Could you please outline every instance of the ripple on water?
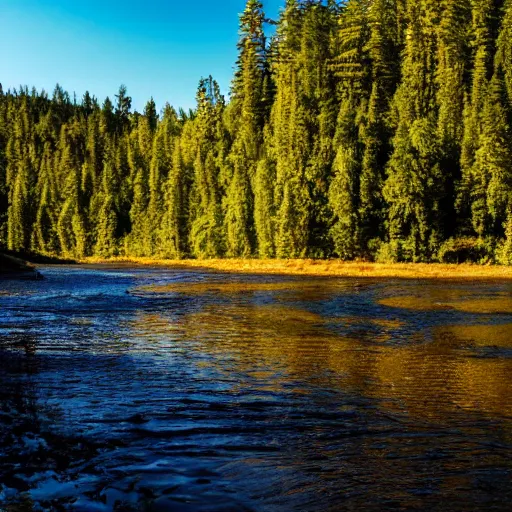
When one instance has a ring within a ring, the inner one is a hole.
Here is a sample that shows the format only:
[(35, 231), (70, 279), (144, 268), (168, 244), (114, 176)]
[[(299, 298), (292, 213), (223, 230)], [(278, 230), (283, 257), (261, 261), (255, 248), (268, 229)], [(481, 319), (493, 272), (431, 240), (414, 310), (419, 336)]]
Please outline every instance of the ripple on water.
[(510, 388), (512, 373), (510, 287), (506, 284), (437, 284), (409, 281), (225, 276), (159, 269), (50, 268), (45, 281), (12, 283), (7, 293), (0, 294), (0, 503), (23, 499), (45, 510), (280, 510), (401, 509), (507, 510), (511, 497), (512, 406)]

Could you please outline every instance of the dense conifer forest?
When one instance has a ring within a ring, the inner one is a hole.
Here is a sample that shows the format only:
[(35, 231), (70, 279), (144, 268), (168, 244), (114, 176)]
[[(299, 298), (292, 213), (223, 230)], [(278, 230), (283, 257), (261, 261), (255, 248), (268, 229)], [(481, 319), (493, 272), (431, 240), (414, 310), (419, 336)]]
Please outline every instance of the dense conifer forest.
[(212, 77), (199, 80), (196, 109), (186, 112), (166, 105), (159, 114), (152, 99), (141, 113), (132, 111), (131, 100), (125, 87), (101, 103), (88, 92), (79, 100), (57, 86), (51, 95), (26, 88), (0, 92), (0, 249), (76, 258), (91, 256), (142, 256), (176, 258), (251, 257), (271, 258), (332, 257), (386, 261), (464, 261), (512, 263), (512, 0), (351, 0), (341, 1), (287, 0), (278, 21), (267, 20), (259, 0), (249, 0), (240, 18), (238, 56), (228, 102)]

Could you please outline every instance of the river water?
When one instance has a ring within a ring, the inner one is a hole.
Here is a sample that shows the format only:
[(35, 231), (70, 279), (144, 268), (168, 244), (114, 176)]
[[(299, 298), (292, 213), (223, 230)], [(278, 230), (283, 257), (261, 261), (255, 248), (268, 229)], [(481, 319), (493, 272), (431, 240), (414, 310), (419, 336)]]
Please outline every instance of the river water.
[(45, 281), (0, 280), (0, 510), (165, 511), (212, 511), (443, 510), (508, 510), (512, 501), (512, 282), (456, 282), (404, 280), (298, 278), (278, 276), (240, 276), (157, 268), (60, 266), (41, 268)]

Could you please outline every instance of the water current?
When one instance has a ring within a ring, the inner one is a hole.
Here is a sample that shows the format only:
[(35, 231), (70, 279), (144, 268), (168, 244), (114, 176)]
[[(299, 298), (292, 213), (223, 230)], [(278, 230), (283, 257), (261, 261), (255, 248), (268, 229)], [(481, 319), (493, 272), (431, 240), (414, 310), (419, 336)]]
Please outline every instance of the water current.
[(209, 511), (448, 510), (508, 510), (512, 501), (512, 282), (472, 282), (320, 278), (218, 274), (162, 268), (42, 266), (43, 281), (0, 280), (0, 511)]

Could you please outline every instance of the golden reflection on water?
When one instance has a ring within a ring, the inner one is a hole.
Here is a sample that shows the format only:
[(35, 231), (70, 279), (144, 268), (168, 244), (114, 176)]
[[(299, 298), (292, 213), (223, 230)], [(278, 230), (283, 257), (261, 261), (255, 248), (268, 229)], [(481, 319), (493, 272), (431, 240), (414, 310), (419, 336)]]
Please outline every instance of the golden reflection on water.
[[(384, 406), (396, 412), (402, 412), (426, 419), (438, 419), (449, 411), (468, 409), (492, 415), (512, 417), (512, 400), (510, 390), (510, 378), (512, 374), (512, 358), (484, 357), (477, 351), (483, 347), (511, 347), (512, 325), (448, 326), (408, 335), (408, 344), (394, 342), (397, 332), (407, 324), (403, 320), (354, 318), (332, 319), (301, 309), (279, 304), (208, 304), (202, 311), (185, 315), (175, 321), (160, 315), (143, 315), (133, 324), (139, 331), (170, 339), (177, 345), (184, 341), (195, 341), (186, 350), (197, 350), (209, 358), (204, 364), (228, 375), (242, 373), (262, 382), (267, 389), (280, 389), (288, 383), (311, 382), (379, 399)], [(354, 331), (353, 326), (359, 324), (371, 327), (371, 331)]]
[(131, 293), (144, 295), (165, 294), (174, 294), (192, 296), (217, 296), (230, 297), (254, 295), (264, 293), (278, 294), (283, 299), (292, 296), (296, 300), (303, 297), (310, 301), (321, 299), (344, 290), (356, 290), (372, 282), (367, 281), (363, 284), (351, 279), (340, 280), (336, 279), (310, 280), (299, 279), (283, 281), (278, 280), (258, 281), (239, 280), (235, 277), (228, 281), (211, 279), (200, 282), (174, 282), (162, 285), (154, 285), (140, 286), (133, 289)]
[(441, 327), (436, 330), (437, 336), (437, 340), (442, 340), (449, 343), (453, 346), (457, 344), (461, 346), (490, 347), (512, 348), (512, 324), (504, 324), (502, 325), (467, 325), (445, 326)]
[(428, 295), (406, 296), (387, 297), (379, 301), (379, 304), (394, 308), (406, 309), (418, 311), (439, 310), (455, 310), (468, 313), (489, 314), (512, 313), (512, 298), (509, 296), (486, 298), (474, 297), (468, 298), (463, 296), (455, 291), (437, 290), (435, 292), (431, 291)]

